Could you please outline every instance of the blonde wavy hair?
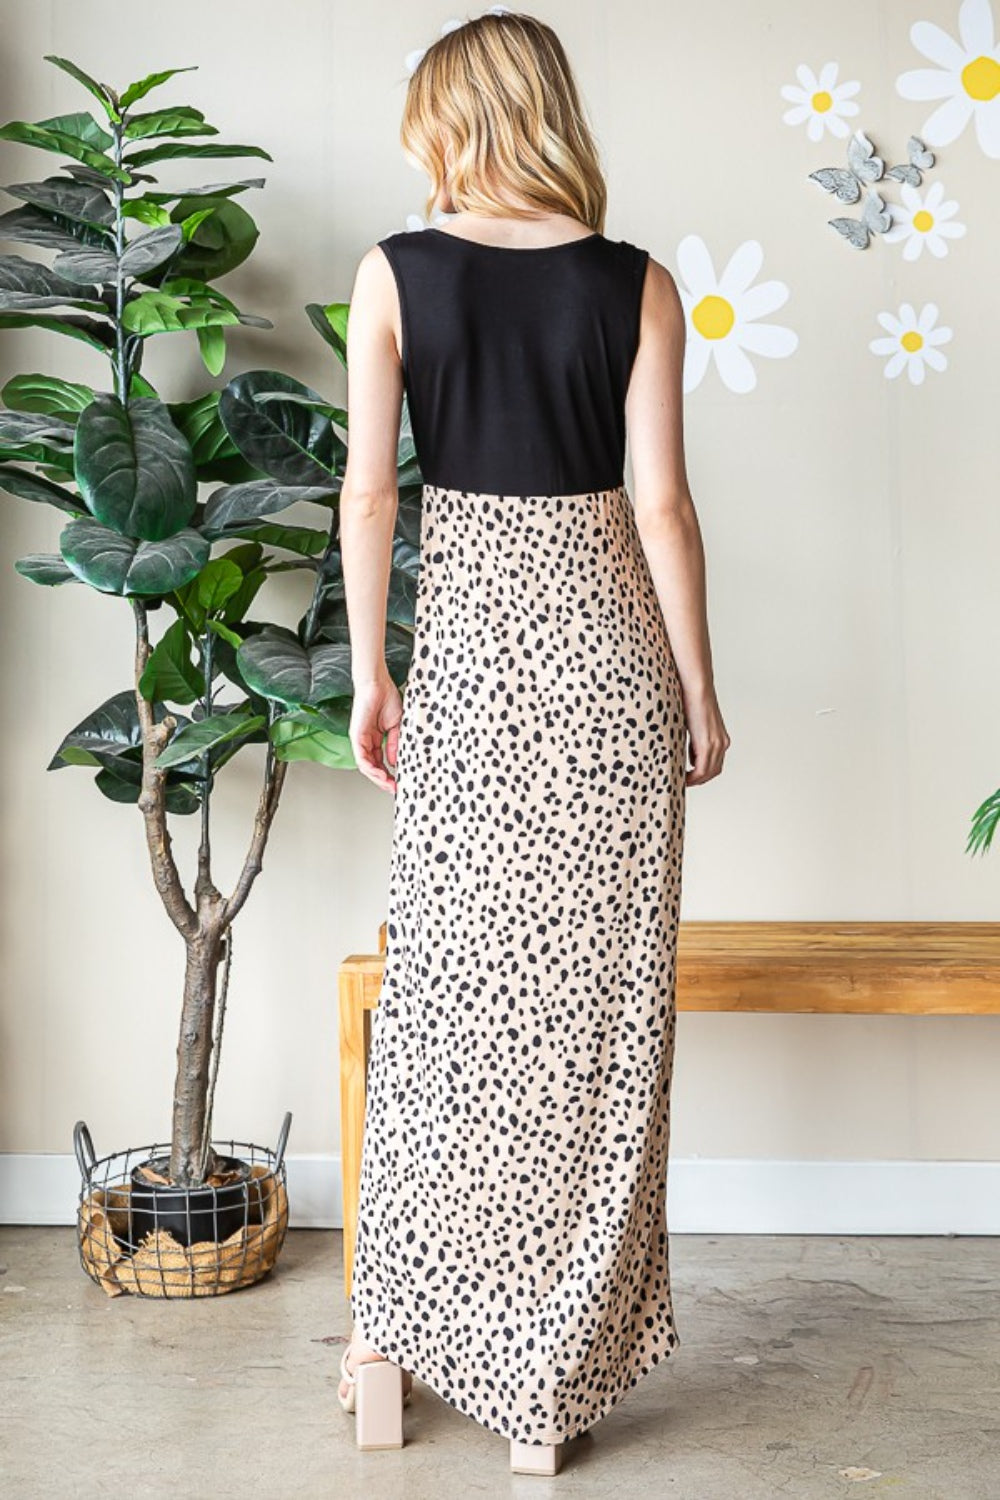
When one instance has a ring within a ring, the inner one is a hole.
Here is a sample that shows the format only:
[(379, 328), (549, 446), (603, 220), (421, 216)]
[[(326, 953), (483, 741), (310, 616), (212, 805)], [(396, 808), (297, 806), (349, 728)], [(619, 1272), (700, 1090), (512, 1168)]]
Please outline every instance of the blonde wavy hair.
[(569, 214), (600, 233), (604, 232), (607, 192), (596, 144), (583, 110), (573, 73), (559, 38), (548, 25), (525, 13), (485, 13), (446, 33), (426, 49), (409, 80), (400, 132), (403, 149), (429, 176), (432, 184), (424, 207), (429, 218), (440, 189), (446, 186), (455, 209), (529, 219), (535, 210)]

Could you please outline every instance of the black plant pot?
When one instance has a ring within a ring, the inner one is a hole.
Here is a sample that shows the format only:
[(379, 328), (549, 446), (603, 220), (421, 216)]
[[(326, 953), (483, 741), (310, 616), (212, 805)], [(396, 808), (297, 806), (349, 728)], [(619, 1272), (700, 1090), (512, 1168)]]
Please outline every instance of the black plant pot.
[(177, 1242), (186, 1247), (199, 1242), (221, 1242), (245, 1226), (262, 1223), (263, 1213), (260, 1178), (252, 1176), (249, 1162), (237, 1157), (219, 1157), (219, 1171), (236, 1174), (233, 1181), (220, 1186), (183, 1187), (149, 1181), (142, 1169), (147, 1166), (161, 1175), (167, 1176), (169, 1157), (164, 1156), (137, 1163), (130, 1173), (128, 1248), (134, 1251), (146, 1234), (159, 1230), (168, 1232)]

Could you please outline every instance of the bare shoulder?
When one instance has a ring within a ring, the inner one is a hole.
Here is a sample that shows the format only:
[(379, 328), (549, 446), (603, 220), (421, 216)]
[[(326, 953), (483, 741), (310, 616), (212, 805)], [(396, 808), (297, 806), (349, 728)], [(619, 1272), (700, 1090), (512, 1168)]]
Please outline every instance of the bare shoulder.
[(679, 318), (683, 323), (684, 313), (682, 303), (674, 278), (670, 270), (650, 254), (645, 281), (643, 301), (643, 313), (647, 309), (659, 319), (675, 321)]
[(379, 244), (375, 244), (365, 251), (357, 264), (355, 276), (355, 289), (370, 287), (374, 289), (383, 288), (388, 285), (392, 278), (392, 270), (386, 253)]

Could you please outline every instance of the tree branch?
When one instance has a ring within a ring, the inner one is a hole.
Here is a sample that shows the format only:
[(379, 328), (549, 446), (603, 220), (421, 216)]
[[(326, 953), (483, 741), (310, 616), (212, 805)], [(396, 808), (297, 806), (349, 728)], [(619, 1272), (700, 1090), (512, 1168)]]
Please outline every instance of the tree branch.
[(288, 763), (277, 761), (272, 745), (269, 741), (262, 788), (255, 816), (251, 843), (233, 892), (223, 906), (222, 921), (225, 927), (229, 926), (242, 908), (261, 869), (269, 834), (278, 805)]
[(171, 850), (171, 837), (168, 829), (165, 799), (166, 771), (155, 766), (155, 759), (168, 741), (177, 721), (169, 715), (159, 724), (155, 722), (152, 704), (143, 696), (139, 684), (150, 655), (147, 611), (142, 601), (134, 596), (130, 599), (136, 623), (135, 695), (143, 749), (142, 782), (138, 805), (144, 819), (147, 843), (154, 882), (166, 910), (178, 931), (186, 938), (192, 938), (199, 930), (199, 919), (185, 893)]

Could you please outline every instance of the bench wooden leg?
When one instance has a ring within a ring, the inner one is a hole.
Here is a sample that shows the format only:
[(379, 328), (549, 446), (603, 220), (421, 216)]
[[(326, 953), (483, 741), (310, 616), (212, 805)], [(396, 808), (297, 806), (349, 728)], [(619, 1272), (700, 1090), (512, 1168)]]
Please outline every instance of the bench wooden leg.
[(364, 1118), (365, 1114), (369, 1024), (369, 1013), (366, 1004), (366, 972), (356, 963), (348, 960), (341, 967), (339, 973), (339, 1061), (341, 1118), (341, 1140), (345, 1295), (350, 1299), (354, 1244), (356, 1236)]

